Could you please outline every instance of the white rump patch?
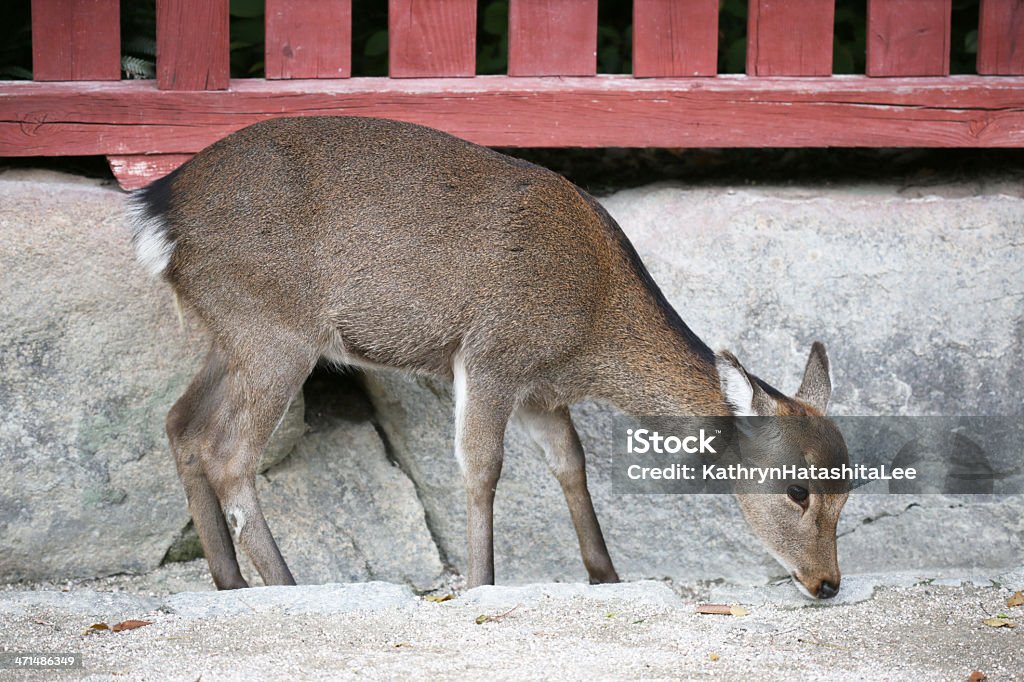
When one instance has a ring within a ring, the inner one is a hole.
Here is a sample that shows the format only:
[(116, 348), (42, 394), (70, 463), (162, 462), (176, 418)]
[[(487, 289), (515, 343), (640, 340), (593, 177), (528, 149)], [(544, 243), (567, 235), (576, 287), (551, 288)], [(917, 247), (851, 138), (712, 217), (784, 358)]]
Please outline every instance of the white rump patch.
[(133, 196), (128, 199), (128, 214), (137, 261), (153, 276), (160, 276), (167, 268), (174, 249), (174, 244), (167, 236), (167, 226), (162, 217), (153, 217), (149, 216), (145, 205), (140, 198)]

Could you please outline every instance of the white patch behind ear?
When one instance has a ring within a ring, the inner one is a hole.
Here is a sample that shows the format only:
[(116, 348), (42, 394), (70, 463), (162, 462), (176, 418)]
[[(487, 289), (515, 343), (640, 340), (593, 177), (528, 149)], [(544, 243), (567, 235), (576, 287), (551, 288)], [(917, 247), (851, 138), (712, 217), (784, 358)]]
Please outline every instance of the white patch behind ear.
[(724, 399), (733, 410), (734, 416), (743, 417), (756, 416), (753, 406), (754, 391), (749, 379), (743, 369), (732, 362), (729, 358), (719, 355), (716, 359), (716, 367), (718, 372), (722, 394)]

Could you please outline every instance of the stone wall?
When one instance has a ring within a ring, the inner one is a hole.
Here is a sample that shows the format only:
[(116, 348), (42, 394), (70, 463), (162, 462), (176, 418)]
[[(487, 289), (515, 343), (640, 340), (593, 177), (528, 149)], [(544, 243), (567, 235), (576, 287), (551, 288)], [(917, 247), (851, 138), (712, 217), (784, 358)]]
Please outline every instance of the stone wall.
[[(752, 370), (786, 392), (796, 389), (811, 341), (821, 338), (829, 348), (836, 380), (832, 412), (845, 415), (987, 414), (1023, 415), (1024, 203), (1017, 182), (997, 181), (911, 187), (886, 184), (837, 187), (646, 187), (603, 198), (680, 314), (714, 348), (730, 348)], [(0, 582), (66, 578), (146, 571), (160, 564), (187, 527), (188, 514), (162, 429), (163, 417), (201, 360), (205, 342), (192, 323), (180, 328), (168, 289), (135, 266), (120, 215), (124, 194), (109, 184), (38, 171), (0, 175), (0, 576)], [(299, 400), (275, 438), (277, 453), (259, 482), (266, 515), (301, 582), (385, 579), (429, 588), (448, 566), (465, 570), (464, 510), (460, 476), (451, 453), (451, 391), (438, 381), (377, 372), (354, 381), (307, 385), (306, 431)], [(730, 497), (622, 496), (611, 491), (607, 407), (584, 403), (573, 411), (588, 455), (591, 486), (614, 560), (622, 576), (758, 583), (783, 573), (753, 541)], [(840, 526), (840, 560), (845, 572), (998, 572), (1023, 563), (1024, 501), (857, 495), (850, 500)], [(506, 463), (496, 502), (496, 562), (499, 582), (585, 579), (565, 504), (542, 459), (514, 425), (507, 435)]]

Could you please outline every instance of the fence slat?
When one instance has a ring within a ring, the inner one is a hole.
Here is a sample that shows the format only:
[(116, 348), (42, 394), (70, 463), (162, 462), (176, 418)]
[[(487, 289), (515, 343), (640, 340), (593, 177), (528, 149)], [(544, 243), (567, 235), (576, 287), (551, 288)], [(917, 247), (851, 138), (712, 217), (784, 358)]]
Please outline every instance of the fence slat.
[(230, 75), (229, 62), (229, 0), (157, 0), (157, 86), (163, 90), (221, 90), (228, 88)]
[(475, 75), (476, 29), (476, 0), (450, 0), (436, 1), (414, 0), (389, 0), (389, 73), (391, 77), (470, 76)]
[(870, 76), (886, 77), (893, 76), (940, 76), (949, 75), (951, 15), (951, 0), (868, 0), (867, 11), (867, 54), (866, 73)]
[(981, 0), (978, 36), (977, 69), (979, 74), (998, 75), (1024, 75), (1024, 0)]
[(265, 0), (265, 74), (268, 79), (336, 78), (348, 78), (351, 74), (351, 0)]
[(121, 75), (120, 62), (120, 15), (119, 0), (31, 0), (33, 71), (33, 79), (40, 81), (65, 80), (119, 80)]
[(749, 0), (748, 13), (747, 74), (753, 76), (828, 76), (832, 74), (834, 20), (835, 0)]
[(633, 23), (633, 75), (639, 77), (715, 76), (717, 72), (717, 53), (719, 0), (634, 0)]
[(510, 76), (546, 76), (565, 75), (589, 76), (596, 74), (596, 57), (598, 0), (510, 0), (508, 72)]

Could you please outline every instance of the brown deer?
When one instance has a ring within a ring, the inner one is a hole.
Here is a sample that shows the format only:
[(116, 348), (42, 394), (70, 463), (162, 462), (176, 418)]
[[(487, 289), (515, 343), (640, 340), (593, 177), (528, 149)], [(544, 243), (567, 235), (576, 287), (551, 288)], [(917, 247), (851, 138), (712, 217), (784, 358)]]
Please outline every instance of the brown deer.
[[(262, 121), (218, 141), (169, 175), (130, 196), (134, 245), (141, 264), (170, 283), (181, 302), (201, 318), (213, 340), (204, 366), (167, 416), (167, 431), (191, 512), (215, 583), (220, 589), (244, 587), (232, 540), (245, 549), (266, 584), (295, 584), (258, 504), (254, 479), (261, 452), (297, 392), (319, 359), (357, 367), (387, 367), (438, 375), (454, 382), (456, 456), (464, 476), (468, 510), (469, 586), (493, 583), (492, 507), (503, 459), (503, 435), (510, 417), (517, 416), (542, 449), (566, 497), (591, 582), (618, 581), (588, 491), (583, 452), (568, 407), (584, 399), (601, 400), (635, 415), (823, 415), (831, 390), (828, 358), (821, 343), (813, 344), (800, 390), (790, 399), (751, 374), (730, 353), (715, 354), (686, 326), (661, 293), (620, 228), (596, 200), (554, 172), (423, 126), (364, 117), (301, 117)], [(755, 532), (808, 595), (828, 598), (836, 593), (840, 580), (835, 544), (836, 522), (847, 495), (791, 485), (787, 494), (739, 495), (742, 510)], [(846, 461), (846, 449), (835, 425), (823, 418), (785, 438), (818, 465)]]

